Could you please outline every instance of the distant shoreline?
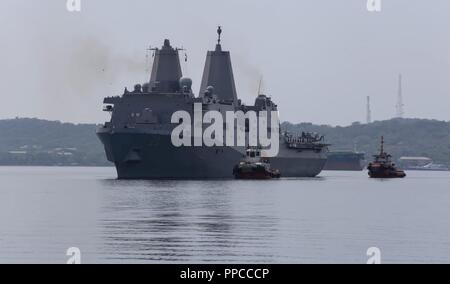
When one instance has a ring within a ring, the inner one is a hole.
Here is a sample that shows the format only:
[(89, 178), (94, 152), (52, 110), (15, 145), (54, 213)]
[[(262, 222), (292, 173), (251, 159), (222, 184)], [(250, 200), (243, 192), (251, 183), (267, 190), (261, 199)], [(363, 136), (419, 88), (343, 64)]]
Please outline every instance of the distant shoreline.
[[(39, 166), (72, 167), (114, 167), (107, 159), (104, 148), (96, 134), (99, 124), (76, 124), (30, 118), (15, 118), (17, 119), (0, 120), (0, 166)], [(315, 132), (324, 135), (326, 142), (332, 145), (330, 151), (352, 151), (365, 153), (366, 159), (378, 151), (380, 135), (386, 138), (386, 147), (396, 161), (402, 157), (426, 157), (438, 164), (450, 165), (450, 122), (422, 119), (397, 119), (382, 121), (376, 121), (369, 124), (357, 123), (347, 126), (316, 125), (311, 123), (305, 123), (295, 124), (287, 122), (282, 123), (282, 130), (294, 133)]]
[(8, 165), (0, 164), (0, 168), (10, 167), (21, 168), (32, 167), (37, 168), (41, 167), (44, 168), (113, 168), (113, 169), (115, 168), (114, 165), (108, 166), (81, 166), (83, 165), (77, 166), (69, 166), (71, 165), (65, 166), (58, 166), (52, 165), (54, 166), (46, 165)]

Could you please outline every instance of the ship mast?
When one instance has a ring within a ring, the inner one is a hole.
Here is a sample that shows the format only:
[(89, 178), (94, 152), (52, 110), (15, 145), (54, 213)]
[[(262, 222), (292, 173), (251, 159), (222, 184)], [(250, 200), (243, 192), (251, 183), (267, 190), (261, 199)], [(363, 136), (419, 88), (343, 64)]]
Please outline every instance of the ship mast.
[(263, 84), (263, 76), (261, 76), (259, 81), (258, 92), (258, 96), (260, 95), (264, 95)]
[(217, 32), (218, 36), (218, 45), (222, 44), (221, 43), (221, 36), (222, 30), (221, 26), (218, 26)]
[(381, 150), (381, 155), (385, 154), (384, 153), (384, 136), (382, 136), (381, 139), (381, 147), (380, 152)]

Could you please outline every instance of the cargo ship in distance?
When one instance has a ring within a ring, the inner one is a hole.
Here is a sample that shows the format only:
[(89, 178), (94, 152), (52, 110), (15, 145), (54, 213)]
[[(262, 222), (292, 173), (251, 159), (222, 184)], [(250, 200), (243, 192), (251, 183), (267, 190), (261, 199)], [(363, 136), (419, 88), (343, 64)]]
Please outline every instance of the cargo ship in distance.
[[(104, 111), (111, 113), (111, 119), (97, 130), (97, 134), (104, 146), (107, 159), (115, 164), (119, 179), (233, 179), (233, 167), (245, 156), (248, 140), (246, 146), (176, 147), (171, 143), (171, 132), (178, 125), (170, 123), (173, 112), (183, 110), (194, 116), (194, 104), (201, 103), (203, 113), (212, 110), (218, 111), (224, 115), (228, 111), (254, 111), (258, 113), (262, 111), (277, 111), (277, 105), (266, 95), (259, 93), (253, 106), (244, 105), (237, 95), (229, 51), (222, 51), (221, 38), (222, 29), (218, 28), (218, 41), (214, 51), (208, 51), (199, 95), (195, 96), (192, 90), (192, 80), (182, 75), (179, 57), (179, 49), (172, 47), (170, 41), (166, 39), (161, 49), (155, 49), (150, 81), (142, 85), (137, 84), (132, 92), (127, 90), (120, 96), (104, 98)], [(280, 171), (282, 177), (316, 177), (326, 165), (328, 147), (323, 138), (316, 135), (310, 135), (306, 138), (294, 136), (288, 133), (280, 133), (280, 142), (278, 155), (270, 159), (272, 166)]]
[(366, 167), (365, 153), (358, 152), (354, 151), (330, 151), (328, 154), (328, 158), (324, 170), (331, 171), (361, 171)]

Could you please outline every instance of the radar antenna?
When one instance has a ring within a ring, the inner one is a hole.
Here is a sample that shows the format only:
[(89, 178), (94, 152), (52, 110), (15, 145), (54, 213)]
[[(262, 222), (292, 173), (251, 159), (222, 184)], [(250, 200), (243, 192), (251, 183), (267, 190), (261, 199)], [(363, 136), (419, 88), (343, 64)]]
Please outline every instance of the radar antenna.
[(222, 29), (221, 26), (218, 26), (217, 32), (218, 36), (218, 43), (220, 46), (221, 40)]

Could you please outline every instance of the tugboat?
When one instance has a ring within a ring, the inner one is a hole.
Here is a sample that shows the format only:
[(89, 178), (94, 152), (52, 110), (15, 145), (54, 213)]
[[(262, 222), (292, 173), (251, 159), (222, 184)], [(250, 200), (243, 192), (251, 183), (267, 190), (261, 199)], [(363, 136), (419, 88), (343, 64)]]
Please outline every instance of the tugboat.
[(281, 178), (280, 170), (272, 169), (270, 163), (268, 159), (261, 156), (261, 150), (262, 149), (258, 148), (251, 147), (246, 150), (246, 156), (239, 164), (235, 166), (233, 170), (233, 174), (236, 179), (264, 179)]
[(371, 163), (370, 162), (368, 166), (369, 174), (370, 178), (402, 178), (406, 177), (406, 173), (404, 171), (397, 169), (396, 165), (392, 161), (392, 156), (384, 151), (384, 137), (381, 137), (381, 145), (380, 154), (374, 156), (375, 160)]

